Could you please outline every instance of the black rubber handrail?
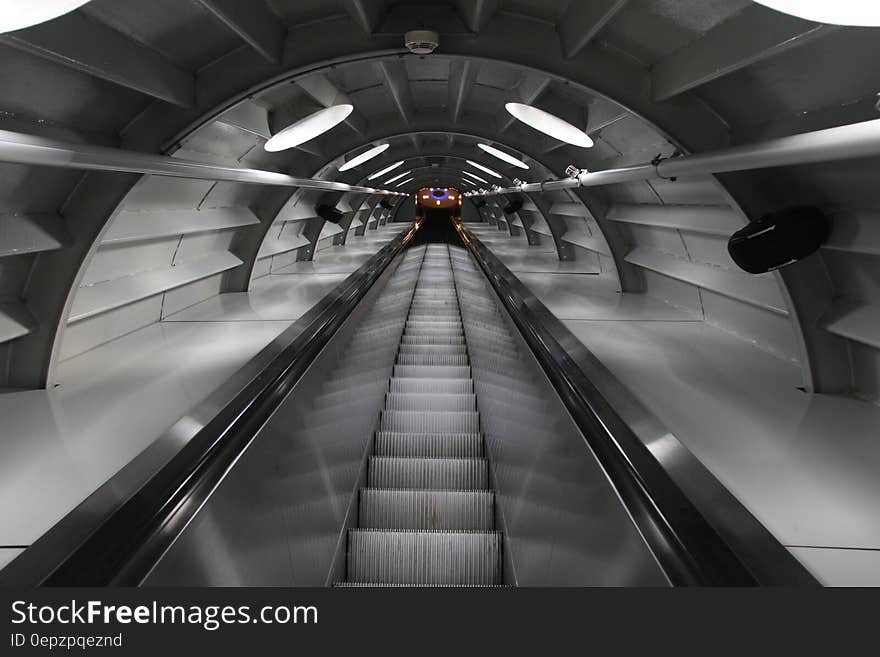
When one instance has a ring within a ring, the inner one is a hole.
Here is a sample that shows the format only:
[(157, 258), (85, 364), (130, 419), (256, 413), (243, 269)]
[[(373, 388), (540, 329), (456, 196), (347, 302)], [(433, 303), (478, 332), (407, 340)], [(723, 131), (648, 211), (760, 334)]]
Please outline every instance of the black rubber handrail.
[[(169, 460), (135, 490), (126, 492), (115, 509), (96, 519), (96, 510), (119, 498), (119, 489), (131, 485), (132, 476), (123, 469), (57, 524), (0, 573), (0, 586), (137, 586), (196, 514), (232, 465), (252, 441), (257, 432), (282, 401), (397, 254), (411, 241), (415, 227), (396, 237), (293, 325), (302, 331), (238, 391), (231, 400), (216, 409), (203, 402), (200, 406), (206, 422)], [(172, 440), (179, 421), (157, 441)], [(84, 535), (83, 525), (92, 525)]]
[(724, 509), (730, 517), (726, 529), (710, 522), (675, 481), (668, 470), (610, 405), (566, 346), (581, 345), (568, 330), (507, 268), (485, 245), (465, 227), (459, 224), (458, 229), (463, 242), (473, 255), (593, 451), (671, 583), (678, 586), (711, 585), (734, 586), (781, 585), (813, 586), (818, 584), (811, 574), (683, 447), (676, 456), (691, 469), (692, 479), (703, 483), (706, 500)]

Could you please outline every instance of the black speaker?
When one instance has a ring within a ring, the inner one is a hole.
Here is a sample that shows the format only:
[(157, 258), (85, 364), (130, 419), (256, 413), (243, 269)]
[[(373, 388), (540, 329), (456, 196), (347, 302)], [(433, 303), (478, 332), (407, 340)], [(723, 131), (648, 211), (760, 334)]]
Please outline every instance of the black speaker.
[(732, 235), (728, 243), (728, 252), (735, 263), (744, 270), (753, 274), (765, 273), (795, 262), (815, 252), (829, 236), (830, 225), (826, 216), (817, 208), (806, 206), (794, 206), (779, 211), (763, 215)]
[(390, 210), (394, 207), (390, 200), (387, 198), (382, 198), (380, 202), (380, 206), (384, 209), (386, 210)]
[(519, 211), (523, 206), (523, 200), (519, 198), (515, 198), (508, 203), (503, 209), (504, 214), (513, 214)]
[(342, 221), (344, 213), (333, 205), (321, 204), (316, 207), (316, 212), (318, 216), (331, 223), (338, 224)]

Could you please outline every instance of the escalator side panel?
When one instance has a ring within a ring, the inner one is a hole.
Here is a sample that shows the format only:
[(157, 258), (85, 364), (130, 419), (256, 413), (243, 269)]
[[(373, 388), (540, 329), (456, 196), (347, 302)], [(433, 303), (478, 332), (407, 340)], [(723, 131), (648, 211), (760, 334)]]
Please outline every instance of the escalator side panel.
[(355, 491), (364, 475), (364, 457), (383, 403), (421, 258), (412, 248), (388, 268), (268, 420), (189, 525), (142, 583), (149, 586), (323, 586), (330, 576), (340, 544), (357, 515)]
[(484, 276), (465, 249), (450, 248), (480, 416), (493, 476), (499, 525), (507, 538), (505, 549), (510, 565), (505, 568), (505, 582), (522, 586), (663, 586), (669, 583), (644, 540), (548, 379), (499, 303)]

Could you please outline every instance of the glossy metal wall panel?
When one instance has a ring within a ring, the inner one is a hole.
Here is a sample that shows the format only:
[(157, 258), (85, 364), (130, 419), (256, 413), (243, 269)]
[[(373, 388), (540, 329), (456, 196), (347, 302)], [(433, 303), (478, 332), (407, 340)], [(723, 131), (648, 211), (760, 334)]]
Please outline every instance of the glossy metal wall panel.
[(477, 270), (468, 253), (457, 249), (453, 257), (477, 397), (496, 487), (499, 518), (508, 537), (509, 561), (514, 571), (505, 573), (510, 582), (522, 586), (651, 586), (668, 584), (664, 575), (584, 439), (530, 351), (499, 306), (482, 273)]
[(351, 521), (350, 514), (365, 455), (384, 397), (421, 255), (412, 249), (384, 274), (259, 433), (193, 521), (143, 583), (150, 586), (175, 585), (322, 586), (328, 580), (342, 536)]

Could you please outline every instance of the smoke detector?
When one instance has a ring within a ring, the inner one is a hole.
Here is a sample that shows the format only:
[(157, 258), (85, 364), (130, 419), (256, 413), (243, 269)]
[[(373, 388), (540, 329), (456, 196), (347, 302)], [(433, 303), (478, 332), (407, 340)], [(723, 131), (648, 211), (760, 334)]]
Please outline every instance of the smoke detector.
[(426, 55), (432, 53), (439, 45), (439, 35), (437, 32), (428, 30), (413, 30), (405, 33), (405, 45), (412, 53), (420, 55)]

